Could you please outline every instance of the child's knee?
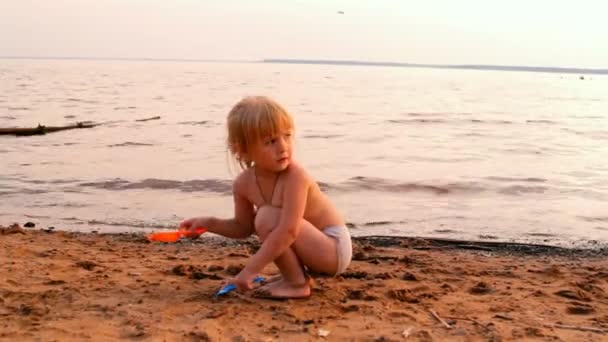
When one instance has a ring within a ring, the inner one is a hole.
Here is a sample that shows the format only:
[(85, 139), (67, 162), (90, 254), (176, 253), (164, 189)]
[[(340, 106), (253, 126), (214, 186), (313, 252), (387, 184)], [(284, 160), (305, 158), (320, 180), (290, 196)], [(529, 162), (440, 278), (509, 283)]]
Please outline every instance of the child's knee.
[(278, 222), (280, 214), (280, 209), (275, 207), (267, 206), (263, 206), (257, 210), (256, 216), (254, 222), (256, 232), (260, 238), (264, 239), (276, 226)]

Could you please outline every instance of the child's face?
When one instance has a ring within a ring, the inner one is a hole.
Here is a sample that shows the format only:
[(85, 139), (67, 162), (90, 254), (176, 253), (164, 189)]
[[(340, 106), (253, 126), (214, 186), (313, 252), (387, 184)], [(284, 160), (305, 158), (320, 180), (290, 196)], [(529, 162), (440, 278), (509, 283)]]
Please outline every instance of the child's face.
[(291, 128), (280, 131), (279, 135), (265, 137), (259, 142), (253, 146), (250, 152), (251, 158), (255, 165), (267, 171), (274, 172), (279, 172), (284, 170), (291, 164), (293, 140)]

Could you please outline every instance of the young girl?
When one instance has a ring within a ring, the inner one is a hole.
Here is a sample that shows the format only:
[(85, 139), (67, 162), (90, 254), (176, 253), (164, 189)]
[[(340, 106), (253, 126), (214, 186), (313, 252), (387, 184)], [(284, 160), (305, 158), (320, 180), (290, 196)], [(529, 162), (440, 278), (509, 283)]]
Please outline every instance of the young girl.
[(255, 291), (254, 295), (276, 298), (297, 298), (308, 297), (311, 292), (310, 283), (305, 271), (305, 267), (313, 271), (337, 275), (345, 270), (351, 261), (352, 251), (351, 239), (342, 216), (303, 167), (293, 159), (293, 146), (294, 124), (291, 115), (277, 103), (267, 97), (258, 96), (244, 98), (233, 107), (227, 118), (229, 150), (243, 170), (233, 182), (233, 192), (235, 211), (234, 218), (196, 217), (183, 221), (179, 227), (192, 230), (203, 226), (211, 232), (232, 238), (245, 238), (256, 232), (262, 243), (260, 249), (249, 259), (245, 267), (233, 281), (241, 291), (252, 289), (252, 281), (269, 263), (274, 262), (282, 275)]

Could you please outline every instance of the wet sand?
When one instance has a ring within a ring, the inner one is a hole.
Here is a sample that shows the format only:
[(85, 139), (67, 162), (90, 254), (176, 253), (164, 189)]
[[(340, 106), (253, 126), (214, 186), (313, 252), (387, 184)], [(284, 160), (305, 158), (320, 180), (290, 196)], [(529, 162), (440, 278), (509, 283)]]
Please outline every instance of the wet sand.
[[(338, 277), (316, 276), (312, 296), (307, 299), (276, 301), (234, 292), (219, 298), (214, 295), (224, 282), (243, 267), (248, 256), (259, 247), (255, 239), (229, 240), (208, 235), (197, 240), (168, 244), (149, 243), (142, 234), (90, 234), (32, 229), (3, 229), (0, 234), (0, 340), (13, 341), (41, 340), (48, 341), (92, 340), (195, 341), (351, 341), (498, 341), (519, 340), (608, 341), (608, 250), (578, 251), (536, 246), (404, 238), (369, 237), (356, 239), (354, 260), (347, 272)], [(265, 275), (273, 274), (277, 270), (268, 266)]]

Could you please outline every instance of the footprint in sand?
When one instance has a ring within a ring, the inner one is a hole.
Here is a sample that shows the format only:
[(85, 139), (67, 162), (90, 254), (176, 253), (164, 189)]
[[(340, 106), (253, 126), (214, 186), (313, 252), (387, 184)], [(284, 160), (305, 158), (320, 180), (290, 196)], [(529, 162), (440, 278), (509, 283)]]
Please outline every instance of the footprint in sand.
[(570, 306), (566, 310), (568, 314), (579, 315), (585, 315), (593, 313), (595, 310), (591, 306), (580, 303), (576, 303), (578, 304)]
[(484, 282), (479, 282), (468, 291), (472, 294), (479, 295), (481, 295), (488, 294), (494, 291), (494, 289)]

